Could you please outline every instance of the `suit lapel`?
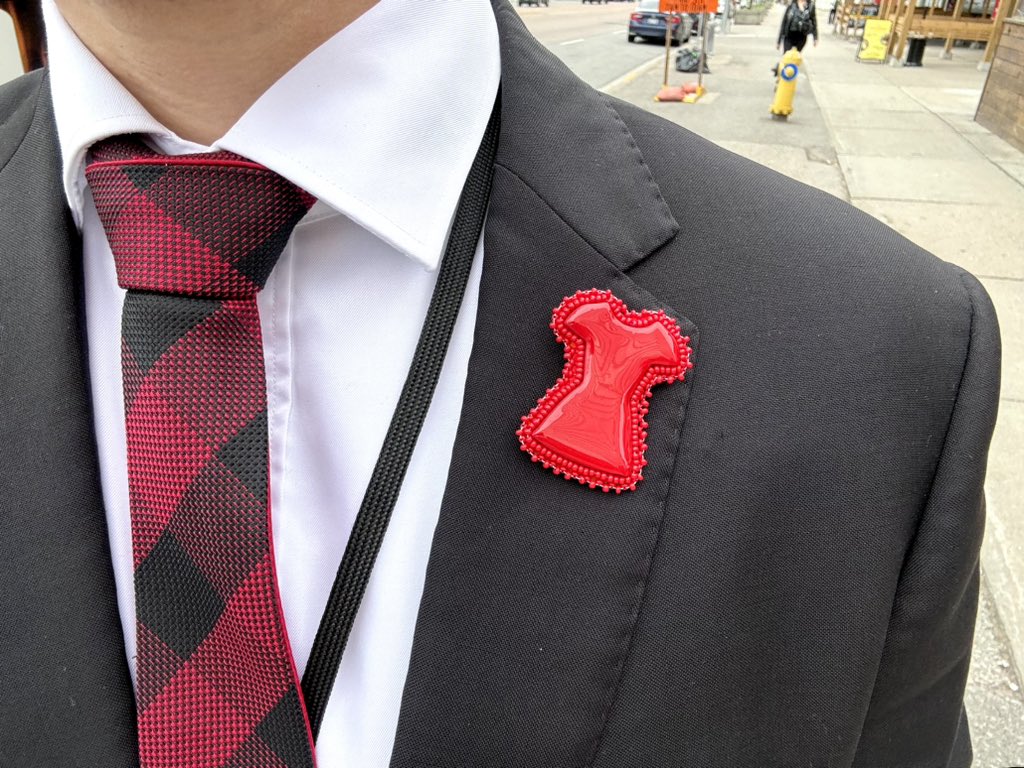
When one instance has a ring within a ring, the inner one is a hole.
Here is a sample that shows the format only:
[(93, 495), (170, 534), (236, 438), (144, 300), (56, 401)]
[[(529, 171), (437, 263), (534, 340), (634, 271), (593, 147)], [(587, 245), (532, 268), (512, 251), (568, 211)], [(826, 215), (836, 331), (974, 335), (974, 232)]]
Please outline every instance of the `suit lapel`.
[(134, 707), (116, 602), (88, 398), (80, 318), (80, 244), (63, 201), (57, 143), (47, 82), (41, 73), (20, 82), (22, 105), (0, 129), (0, 423), (5, 431), (0, 446), (0, 561), (4, 570), (0, 600), (0, 656), (0, 765), (129, 765), (135, 762)]
[[(633, 308), (663, 308), (680, 319), (684, 334), (697, 335), (693, 326), (622, 273), (672, 237), (678, 229), (627, 130), (605, 98), (579, 83), (527, 35), (508, 4), (497, 2), (503, 64), (502, 135), (485, 233), (483, 279), (462, 414), (440, 517), (433, 542), (391, 767), (427, 766), (583, 766), (593, 758), (623, 669), (656, 546), (690, 385), (659, 386), (652, 397), (645, 479), (635, 493), (605, 494), (555, 476), (520, 451), (515, 434), (520, 419), (561, 373), (562, 351), (548, 328), (553, 307), (579, 289), (607, 288)], [(579, 140), (569, 157), (559, 155), (574, 136)]]

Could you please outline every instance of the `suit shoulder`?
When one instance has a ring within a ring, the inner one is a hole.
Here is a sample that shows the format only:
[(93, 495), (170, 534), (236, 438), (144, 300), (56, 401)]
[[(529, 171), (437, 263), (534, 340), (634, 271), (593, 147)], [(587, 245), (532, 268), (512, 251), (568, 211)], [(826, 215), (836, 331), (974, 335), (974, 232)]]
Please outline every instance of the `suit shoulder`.
[(0, 126), (5, 125), (13, 115), (26, 109), (33, 110), (39, 94), (40, 88), (46, 76), (45, 70), (35, 70), (0, 85)]
[(37, 70), (0, 85), (0, 168), (4, 167), (7, 161), (21, 143), (32, 121), (46, 75), (45, 70)]
[(635, 140), (681, 230), (677, 238), (654, 257), (648, 269), (656, 271), (659, 258), (665, 270), (699, 270), (727, 285), (731, 278), (757, 283), (772, 295), (797, 302), (828, 301), (830, 296), (854, 300), (884, 316), (926, 320), (952, 314), (967, 317), (972, 313), (972, 298), (987, 301), (984, 291), (973, 277), (955, 265), (943, 262), (881, 222), (839, 198), (785, 176), (731, 152), (668, 121), (632, 105), (615, 100), (614, 105)]

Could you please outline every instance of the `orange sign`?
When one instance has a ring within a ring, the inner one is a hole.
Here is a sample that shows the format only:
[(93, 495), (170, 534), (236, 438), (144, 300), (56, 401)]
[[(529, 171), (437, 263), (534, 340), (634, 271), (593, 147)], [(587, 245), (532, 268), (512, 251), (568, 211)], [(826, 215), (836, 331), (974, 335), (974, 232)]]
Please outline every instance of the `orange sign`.
[(659, 0), (659, 12), (664, 13), (682, 13), (697, 14), (705, 12), (710, 13), (716, 13), (718, 6), (718, 0)]

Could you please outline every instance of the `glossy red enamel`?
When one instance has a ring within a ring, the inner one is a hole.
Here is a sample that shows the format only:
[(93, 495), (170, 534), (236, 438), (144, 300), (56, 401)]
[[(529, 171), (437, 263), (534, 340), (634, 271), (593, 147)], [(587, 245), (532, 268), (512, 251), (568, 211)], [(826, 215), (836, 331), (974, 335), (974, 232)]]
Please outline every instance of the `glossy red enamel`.
[(680, 380), (691, 366), (689, 337), (682, 337), (677, 322), (662, 311), (630, 311), (623, 302), (609, 292), (593, 289), (565, 298), (554, 311), (551, 325), (557, 340), (565, 346), (565, 366), (560, 379), (524, 418), (518, 433), (522, 449), (557, 474), (606, 491), (634, 490), (642, 475), (646, 447), (648, 400), (653, 385)]

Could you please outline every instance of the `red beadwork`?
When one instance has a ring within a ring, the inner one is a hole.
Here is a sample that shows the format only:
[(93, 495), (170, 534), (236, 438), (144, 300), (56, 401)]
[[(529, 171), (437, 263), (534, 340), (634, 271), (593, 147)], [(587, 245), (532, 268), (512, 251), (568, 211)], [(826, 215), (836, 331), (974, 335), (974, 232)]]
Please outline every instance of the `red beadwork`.
[(692, 364), (688, 337), (682, 337), (677, 322), (662, 311), (631, 311), (612, 292), (593, 289), (565, 298), (554, 311), (551, 326), (558, 341), (565, 345), (565, 365), (561, 377), (522, 421), (522, 427), (517, 431), (523, 451), (529, 452), (533, 461), (563, 477), (606, 491), (634, 490), (642, 477), (646, 449), (648, 400), (653, 385), (681, 380)]

